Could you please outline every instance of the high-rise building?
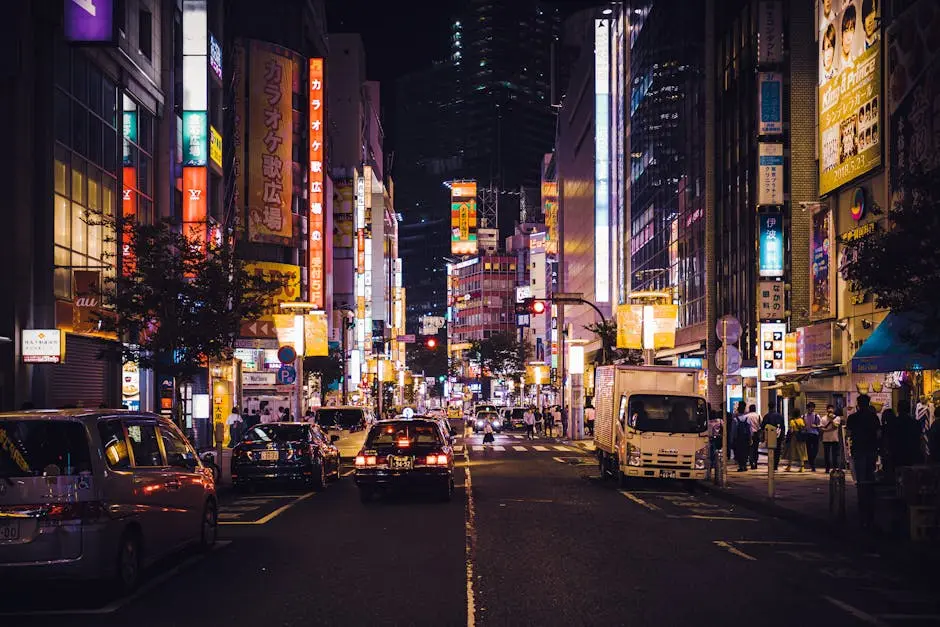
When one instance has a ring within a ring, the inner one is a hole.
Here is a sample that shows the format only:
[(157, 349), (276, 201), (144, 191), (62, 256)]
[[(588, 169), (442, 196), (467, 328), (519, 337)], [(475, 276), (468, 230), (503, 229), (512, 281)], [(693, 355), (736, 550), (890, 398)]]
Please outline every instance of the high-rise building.
[(630, 206), (629, 231), (625, 236), (629, 251), (629, 275), (625, 281), (627, 291), (669, 291), (678, 307), (678, 328), (675, 355), (704, 356), (706, 316), (705, 298), (706, 288), (704, 192), (704, 92), (703, 88), (704, 4), (672, 0), (637, 2), (631, 7), (630, 50), (630, 74), (632, 87), (629, 99), (629, 170), (627, 185)]

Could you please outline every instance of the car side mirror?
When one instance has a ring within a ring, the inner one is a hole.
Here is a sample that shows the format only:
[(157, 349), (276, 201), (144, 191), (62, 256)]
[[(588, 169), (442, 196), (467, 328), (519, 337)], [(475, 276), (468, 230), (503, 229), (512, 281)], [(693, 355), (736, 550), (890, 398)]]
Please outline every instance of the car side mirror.
[(340, 436), (336, 434), (332, 434), (330, 437), (330, 441), (331, 443), (335, 443), (340, 440)]
[(199, 463), (196, 457), (192, 455), (186, 455), (183, 460), (183, 465), (191, 471), (195, 471), (198, 467)]

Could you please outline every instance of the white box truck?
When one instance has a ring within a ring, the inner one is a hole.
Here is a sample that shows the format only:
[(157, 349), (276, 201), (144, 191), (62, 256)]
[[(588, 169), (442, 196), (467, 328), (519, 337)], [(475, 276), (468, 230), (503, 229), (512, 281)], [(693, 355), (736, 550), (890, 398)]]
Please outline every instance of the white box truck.
[(622, 485), (632, 478), (693, 480), (704, 479), (709, 459), (709, 441), (707, 435), (708, 410), (706, 401), (698, 391), (698, 370), (671, 367), (614, 365), (598, 367), (595, 373), (595, 423), (594, 442), (602, 475), (616, 477)]

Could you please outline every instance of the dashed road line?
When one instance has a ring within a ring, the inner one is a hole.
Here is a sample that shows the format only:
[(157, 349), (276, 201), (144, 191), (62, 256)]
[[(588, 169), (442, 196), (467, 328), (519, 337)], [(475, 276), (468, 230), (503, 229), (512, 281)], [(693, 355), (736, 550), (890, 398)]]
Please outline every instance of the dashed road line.
[(714, 541), (714, 544), (719, 547), (724, 549), (733, 555), (740, 557), (749, 561), (757, 561), (757, 558), (735, 547), (731, 542), (718, 540), (720, 541)]
[(548, 451), (549, 450), (547, 447), (539, 445), (533, 445), (533, 449), (537, 451), (544, 452)]
[(516, 451), (527, 451), (528, 449), (524, 446), (519, 446), (518, 445), (511, 447)]
[(834, 598), (827, 595), (821, 597), (833, 605), (859, 620), (868, 624), (880, 627), (887, 627), (887, 624), (875, 616), (868, 613), (840, 600)]
[(746, 517), (730, 516), (716, 516), (695, 514), (693, 515), (668, 515), (667, 518), (678, 519), (716, 520), (751, 522), (757, 522), (759, 519)]
[(633, 502), (651, 511), (661, 511), (660, 507), (654, 504), (650, 503), (635, 495), (629, 492), (621, 490), (620, 493)]

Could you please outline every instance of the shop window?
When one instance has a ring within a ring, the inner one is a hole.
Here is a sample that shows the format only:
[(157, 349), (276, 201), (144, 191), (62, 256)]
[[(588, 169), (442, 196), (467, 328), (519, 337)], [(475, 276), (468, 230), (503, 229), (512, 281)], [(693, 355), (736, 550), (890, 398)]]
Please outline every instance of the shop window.
[(139, 27), (138, 31), (139, 39), (139, 52), (149, 60), (152, 60), (152, 45), (153, 41), (152, 22), (152, 12), (142, 9), (139, 12)]
[(56, 245), (67, 247), (71, 245), (70, 236), (71, 221), (70, 212), (70, 202), (64, 197), (56, 194), (54, 198), (54, 229), (55, 233), (54, 238)]

